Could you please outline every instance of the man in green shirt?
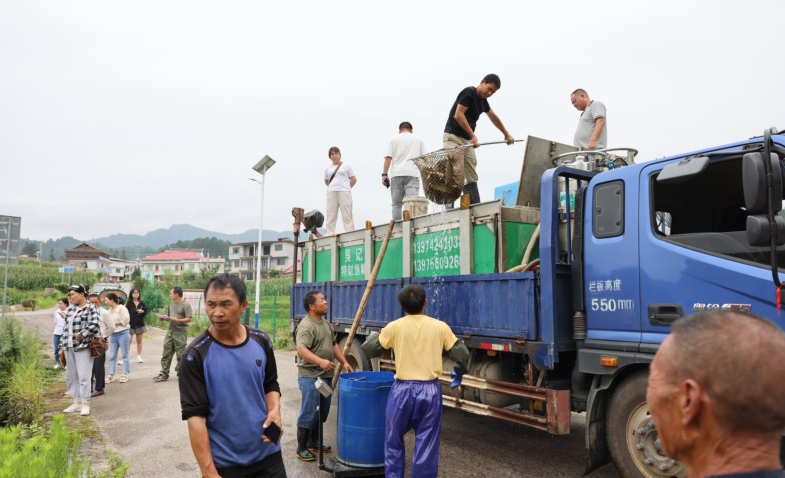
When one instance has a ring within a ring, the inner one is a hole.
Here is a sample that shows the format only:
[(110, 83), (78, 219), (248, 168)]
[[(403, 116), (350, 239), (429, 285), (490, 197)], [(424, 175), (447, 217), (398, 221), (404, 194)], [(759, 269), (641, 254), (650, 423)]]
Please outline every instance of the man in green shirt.
[(183, 298), (183, 289), (180, 287), (175, 287), (169, 291), (171, 300), (169, 307), (167, 316), (159, 316), (159, 320), (167, 320), (170, 324), (163, 345), (163, 355), (161, 361), (161, 370), (158, 376), (154, 377), (154, 382), (160, 382), (168, 380), (171, 363), (173, 357), (176, 352), (177, 361), (175, 371), (179, 377), (179, 372), (181, 357), (186, 347), (187, 341), (188, 324), (192, 321), (192, 308)]
[[(314, 461), (316, 457), (311, 451), (318, 451), (318, 420), (317, 405), (322, 410), (322, 422), (326, 421), (329, 412), (331, 397), (323, 397), (314, 386), (317, 377), (331, 383), (335, 367), (334, 360), (338, 360), (347, 372), (354, 372), (335, 341), (331, 326), (322, 318), (327, 314), (328, 306), (324, 295), (318, 291), (311, 291), (304, 296), (303, 303), (307, 315), (301, 321), (296, 332), (298, 383), (302, 396), (301, 408), (297, 423), (297, 434), (298, 444), (296, 456), (303, 461)], [(329, 452), (332, 447), (322, 446), (323, 452)]]

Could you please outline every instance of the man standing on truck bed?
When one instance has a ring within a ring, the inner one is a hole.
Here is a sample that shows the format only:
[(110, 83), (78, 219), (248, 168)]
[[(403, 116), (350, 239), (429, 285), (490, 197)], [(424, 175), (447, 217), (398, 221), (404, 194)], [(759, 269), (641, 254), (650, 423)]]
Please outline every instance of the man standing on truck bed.
[[(302, 395), (301, 409), (297, 422), (297, 447), (296, 456), (303, 461), (314, 461), (316, 457), (311, 451), (318, 451), (318, 406), (322, 412), (322, 422), (326, 421), (330, 410), (331, 397), (323, 397), (315, 387), (316, 378), (320, 378), (331, 383), (335, 368), (334, 359), (338, 360), (347, 372), (354, 371), (335, 342), (333, 332), (330, 326), (322, 317), (327, 314), (328, 304), (323, 294), (318, 291), (310, 291), (303, 297), (303, 305), (307, 314), (302, 320), (297, 328), (296, 337), (298, 376), (298, 385)], [(322, 452), (329, 452), (332, 447), (322, 446)]]
[(465, 345), (456, 338), (447, 324), (423, 314), (427, 303), (425, 291), (421, 286), (411, 284), (404, 287), (398, 294), (398, 301), (407, 315), (390, 323), (382, 329), (380, 334), (371, 334), (362, 346), (365, 353), (370, 357), (380, 356), (386, 349), (394, 349), (396, 370), (395, 381), (390, 391), (385, 414), (385, 477), (390, 478), (400, 478), (404, 476), (405, 464), (404, 435), (413, 428), (416, 436), (411, 469), (411, 477), (436, 477), (438, 473), (438, 463), (442, 407), (442, 392), (438, 378), (442, 370), (442, 352), (447, 350), (455, 363), (452, 388), (459, 386), (463, 374), (467, 371), (469, 352)]
[(163, 353), (161, 361), (161, 370), (158, 376), (154, 377), (154, 382), (160, 382), (168, 380), (172, 358), (176, 354), (177, 360), (175, 370), (179, 377), (181, 357), (186, 347), (187, 339), (188, 324), (192, 321), (192, 309), (190, 304), (184, 301), (183, 296), (183, 291), (181, 287), (175, 287), (169, 291), (171, 300), (168, 309), (168, 316), (159, 317), (159, 320), (168, 320), (170, 324), (164, 340), (163, 349)]
[(570, 97), (571, 102), (574, 107), (581, 112), (574, 138), (574, 146), (583, 149), (593, 150), (607, 148), (606, 108), (604, 104), (598, 101), (591, 100), (585, 90), (579, 88), (574, 91)]
[(409, 160), (423, 155), (427, 153), (425, 145), (422, 139), (413, 133), (413, 128), (411, 123), (404, 121), (399, 126), (399, 133), (390, 139), (386, 150), (382, 175), (382, 184), (389, 188), (392, 196), (392, 219), (398, 221), (402, 220), (402, 206), (404, 198), (418, 195), (420, 184), (420, 175), (417, 166)]
[(691, 478), (719, 477), (748, 478), (785, 478), (780, 461), (780, 441), (785, 422), (785, 382), (781, 379), (785, 374), (785, 335), (777, 326), (762, 318), (749, 314), (726, 311), (713, 311), (694, 315), (674, 322), (671, 333), (662, 343), (651, 365), (647, 399), (663, 450), (669, 457), (682, 461), (687, 467)]
[(504, 135), (505, 142), (513, 145), (514, 139), (507, 131), (499, 118), (492, 110), (487, 100), (500, 88), (500, 77), (495, 74), (487, 74), (477, 87), (469, 86), (461, 90), (450, 111), (443, 135), (443, 148), (453, 148), (466, 145), (473, 144), (475, 148), (465, 148), (464, 153), (464, 167), (465, 185), (462, 193), (470, 195), (471, 204), (481, 202), (477, 183), (478, 177), (476, 170), (477, 161), (474, 149), (479, 147), (479, 141), (474, 133), (477, 121), (482, 113), (486, 113), (491, 121)]

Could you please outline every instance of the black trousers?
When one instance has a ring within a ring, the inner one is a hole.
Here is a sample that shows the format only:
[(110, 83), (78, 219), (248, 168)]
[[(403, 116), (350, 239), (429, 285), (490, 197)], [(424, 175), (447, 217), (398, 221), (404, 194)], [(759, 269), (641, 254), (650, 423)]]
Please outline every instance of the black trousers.
[(95, 381), (94, 386), (91, 386), (91, 390), (103, 390), (105, 385), (105, 366), (106, 354), (104, 353), (98, 357), (94, 358), (93, 362), (92, 377)]

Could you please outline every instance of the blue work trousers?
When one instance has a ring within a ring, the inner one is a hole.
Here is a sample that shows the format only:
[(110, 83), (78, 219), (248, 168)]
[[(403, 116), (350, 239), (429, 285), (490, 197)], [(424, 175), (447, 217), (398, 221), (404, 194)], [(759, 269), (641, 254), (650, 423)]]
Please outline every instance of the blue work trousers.
[(405, 467), (405, 450), (404, 435), (410, 430), (415, 429), (415, 441), (410, 478), (429, 478), (436, 477), (438, 473), (438, 466), (442, 412), (442, 392), (438, 380), (428, 381), (404, 381), (396, 380), (391, 388), (386, 409), (385, 432), (385, 478), (403, 478)]
[[(329, 413), (332, 397), (323, 397), (315, 387), (316, 378), (312, 378), (298, 377), (298, 384), (302, 397), (300, 413), (297, 422), (297, 428), (306, 428), (312, 430), (318, 430), (318, 415), (317, 406), (321, 406), (322, 422), (325, 422)], [(328, 380), (332, 380), (331, 376)]]

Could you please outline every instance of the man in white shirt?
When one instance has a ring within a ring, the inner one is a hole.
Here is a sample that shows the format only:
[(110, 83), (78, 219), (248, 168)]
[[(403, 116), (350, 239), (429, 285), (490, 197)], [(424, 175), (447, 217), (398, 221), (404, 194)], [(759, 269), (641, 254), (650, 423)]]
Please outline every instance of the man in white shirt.
[(402, 122), (399, 126), (399, 134), (391, 138), (386, 149), (382, 178), (382, 184), (390, 188), (392, 199), (392, 218), (397, 221), (402, 220), (402, 211), (403, 197), (419, 196), (420, 178), (419, 171), (413, 162), (407, 160), (421, 156), (427, 153), (423, 140), (412, 132), (413, 128), (410, 122)]

